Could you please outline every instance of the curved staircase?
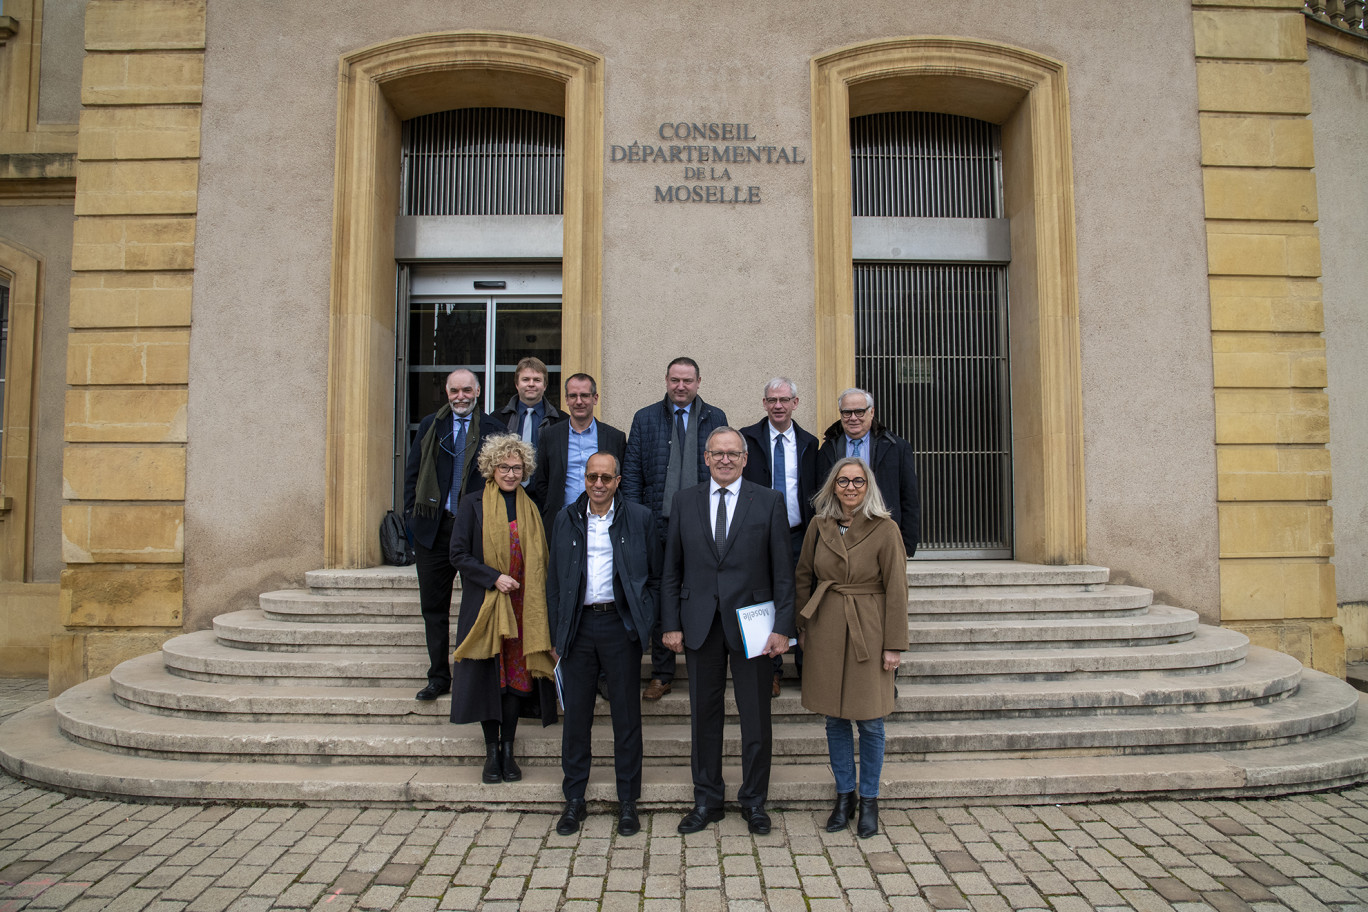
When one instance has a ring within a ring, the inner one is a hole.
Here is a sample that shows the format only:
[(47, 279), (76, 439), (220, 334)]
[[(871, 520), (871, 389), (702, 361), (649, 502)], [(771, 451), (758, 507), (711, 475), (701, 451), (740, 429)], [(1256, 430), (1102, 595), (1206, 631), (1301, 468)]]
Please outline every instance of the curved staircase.
[[(1251, 646), (1241, 633), (1202, 625), (1190, 610), (1154, 604), (1150, 590), (1107, 584), (1107, 569), (989, 562), (910, 562), (909, 650), (898, 678), (897, 710), (888, 721), (882, 799), (891, 806), (975, 800), (1056, 802), (1122, 794), (1243, 795), (1327, 788), (1368, 778), (1368, 727), (1356, 721), (1360, 694), (1343, 681), (1304, 668), (1290, 656)], [(265, 593), (256, 609), (216, 617), (213, 630), (189, 633), (0, 726), (0, 763), (13, 774), (72, 791), (176, 799), (465, 806), (550, 807), (560, 804), (560, 727), (524, 720), (517, 740), (524, 781), (488, 786), (478, 780), (484, 749), (479, 727), (448, 724), (449, 698), (421, 704), (412, 697), (425, 682), (426, 655), (412, 569), (308, 572), (307, 589)], [(775, 701), (771, 805), (826, 804), (831, 793), (823, 724), (801, 707), (795, 681)], [(643, 806), (691, 805), (687, 673), (681, 660), (674, 694), (643, 706), (646, 768)], [(594, 731), (595, 768), (589, 798), (612, 801), (611, 727), (602, 701)], [(729, 782), (739, 783), (739, 730), (728, 725)]]

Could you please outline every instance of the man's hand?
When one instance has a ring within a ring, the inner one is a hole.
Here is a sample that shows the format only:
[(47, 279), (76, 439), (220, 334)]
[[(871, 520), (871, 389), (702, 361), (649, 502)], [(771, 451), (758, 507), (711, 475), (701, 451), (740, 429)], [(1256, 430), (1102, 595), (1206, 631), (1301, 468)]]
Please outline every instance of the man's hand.
[(771, 633), (762, 654), (770, 656), (778, 656), (783, 654), (788, 651), (789, 646), (788, 637), (778, 633)]
[(664, 646), (676, 653), (682, 653), (683, 649), (683, 636), (682, 631), (673, 631), (663, 633), (661, 638)]

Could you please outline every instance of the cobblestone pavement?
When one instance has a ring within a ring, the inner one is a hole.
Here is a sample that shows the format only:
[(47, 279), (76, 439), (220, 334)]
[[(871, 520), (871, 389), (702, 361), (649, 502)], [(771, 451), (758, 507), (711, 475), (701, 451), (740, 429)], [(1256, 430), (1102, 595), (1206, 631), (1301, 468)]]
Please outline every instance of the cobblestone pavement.
[[(702, 833), (681, 837), (675, 831), (678, 812), (644, 814), (641, 835), (617, 838), (609, 814), (593, 814), (577, 836), (557, 837), (551, 814), (142, 804), (64, 796), (0, 775), (0, 912), (47, 909), (178, 912), (273, 910), (595, 910), (781, 912), (878, 909), (1051, 910), (1368, 910), (1368, 788), (1267, 800), (1143, 801), (1053, 806), (976, 806), (883, 812), (884, 832), (868, 841), (823, 831), (824, 813), (777, 812), (772, 834), (752, 837), (736, 813)], [(45, 683), (0, 681), (0, 714), (46, 698)]]

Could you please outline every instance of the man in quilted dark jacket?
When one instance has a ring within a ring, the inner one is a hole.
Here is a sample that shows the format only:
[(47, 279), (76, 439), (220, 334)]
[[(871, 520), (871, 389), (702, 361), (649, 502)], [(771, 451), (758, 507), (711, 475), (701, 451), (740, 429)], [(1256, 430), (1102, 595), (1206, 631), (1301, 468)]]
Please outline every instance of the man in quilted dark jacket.
[[(663, 541), (674, 494), (709, 478), (702, 454), (708, 436), (715, 428), (728, 426), (723, 410), (708, 405), (697, 395), (702, 376), (697, 363), (692, 358), (678, 357), (668, 364), (666, 376), (666, 393), (663, 400), (640, 409), (634, 416), (627, 443), (620, 490), (624, 498), (651, 508)], [(659, 627), (652, 631), (652, 678), (642, 695), (645, 700), (656, 701), (672, 690), (676, 655), (660, 642)]]

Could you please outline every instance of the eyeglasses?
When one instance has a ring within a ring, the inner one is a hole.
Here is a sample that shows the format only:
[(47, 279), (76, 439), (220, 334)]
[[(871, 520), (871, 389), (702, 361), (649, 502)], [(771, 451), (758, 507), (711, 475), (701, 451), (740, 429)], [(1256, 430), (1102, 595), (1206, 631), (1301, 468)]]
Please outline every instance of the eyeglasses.
[(846, 477), (838, 477), (835, 482), (838, 487), (843, 488), (851, 486), (857, 489), (865, 487), (867, 483), (866, 479), (858, 477), (854, 478)]
[(566, 394), (566, 399), (572, 401), (587, 401), (593, 399), (596, 394), (588, 393), (581, 394)]
[(767, 397), (763, 399), (764, 404), (771, 406), (778, 404), (781, 404), (786, 406), (790, 404), (794, 401), (795, 397)]
[(587, 484), (601, 484), (606, 485), (610, 484), (613, 480), (620, 476), (604, 473), (586, 473), (585, 477)]
[(864, 408), (846, 409), (840, 409), (839, 413), (842, 418), (863, 417), (869, 410), (868, 406)]
[(705, 451), (720, 461), (735, 461), (746, 455), (744, 451), (717, 451), (710, 450)]
[(522, 474), (525, 469), (524, 465), (519, 464), (517, 465), (499, 465), (495, 466), (496, 470), (502, 474), (507, 475), (511, 475)]

